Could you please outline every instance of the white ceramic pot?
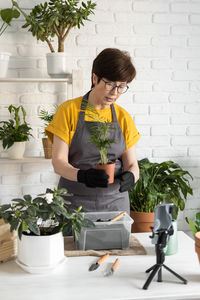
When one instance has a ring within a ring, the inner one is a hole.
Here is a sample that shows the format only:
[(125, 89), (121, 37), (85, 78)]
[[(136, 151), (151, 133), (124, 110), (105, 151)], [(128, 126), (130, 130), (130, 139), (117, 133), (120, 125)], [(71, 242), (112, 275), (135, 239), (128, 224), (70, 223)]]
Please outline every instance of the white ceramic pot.
[(7, 149), (8, 158), (13, 159), (22, 159), (24, 155), (25, 150), (25, 146), (26, 142), (15, 142), (11, 147)]
[(61, 231), (57, 233), (52, 235), (42, 236), (33, 236), (21, 234), (23, 235), (20, 241), (18, 237), (18, 254), (17, 263), (25, 270), (31, 273), (42, 273), (56, 267), (59, 264), (65, 259), (64, 252), (64, 239)]
[(0, 54), (0, 78), (2, 78), (6, 77), (8, 68), (8, 65), (11, 53), (10, 55), (10, 53), (2, 52)]
[(47, 62), (47, 70), (49, 75), (54, 78), (65, 78), (69, 76), (69, 75), (72, 71), (69, 66), (69, 58), (65, 52), (57, 52), (53, 53), (48, 53), (46, 54)]

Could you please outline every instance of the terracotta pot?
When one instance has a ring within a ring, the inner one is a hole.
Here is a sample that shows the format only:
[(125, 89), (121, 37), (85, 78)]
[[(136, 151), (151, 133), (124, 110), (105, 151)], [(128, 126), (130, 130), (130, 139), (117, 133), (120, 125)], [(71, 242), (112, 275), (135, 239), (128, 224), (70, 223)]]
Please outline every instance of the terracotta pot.
[(52, 144), (50, 140), (48, 139), (50, 138), (42, 138), (43, 147), (44, 151), (45, 158), (48, 159), (52, 158)]
[(106, 165), (97, 165), (96, 164), (95, 169), (98, 169), (105, 170), (106, 174), (109, 175), (108, 183), (110, 184), (114, 182), (114, 176), (115, 166), (115, 162), (111, 162)]
[(199, 262), (200, 264), (200, 232), (196, 232), (198, 233), (195, 233), (195, 250), (198, 256)]
[(153, 226), (154, 218), (154, 212), (150, 213), (142, 212), (130, 211), (130, 215), (134, 222), (132, 225), (132, 231), (130, 232), (151, 232), (150, 226)]

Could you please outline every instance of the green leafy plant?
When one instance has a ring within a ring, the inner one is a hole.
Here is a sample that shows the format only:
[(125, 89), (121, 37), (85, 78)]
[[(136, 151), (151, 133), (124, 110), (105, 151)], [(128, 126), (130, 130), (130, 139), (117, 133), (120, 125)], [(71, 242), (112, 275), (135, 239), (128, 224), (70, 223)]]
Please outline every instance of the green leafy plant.
[(17, 19), (20, 15), (19, 11), (13, 7), (11, 8), (1, 9), (0, 12), (0, 16), (3, 22), (1, 26), (0, 27), (0, 36), (2, 35), (7, 28), (7, 27), (11, 25), (10, 22), (11, 24), (12, 19), (16, 18)]
[(197, 212), (195, 215), (195, 221), (193, 222), (190, 218), (186, 217), (185, 219), (186, 221), (189, 225), (190, 229), (194, 236), (196, 232), (200, 231), (200, 212)]
[(88, 104), (84, 106), (85, 111), (85, 115), (86, 115), (95, 121), (95, 124), (92, 124), (92, 122), (88, 123), (87, 127), (90, 133), (90, 137), (89, 142), (90, 142), (99, 150), (100, 156), (100, 163), (105, 166), (109, 162), (107, 154), (107, 149), (112, 146), (110, 145), (116, 141), (110, 137), (109, 139), (108, 132), (109, 129), (114, 130), (113, 126), (112, 128), (112, 123), (105, 122), (105, 119), (99, 115), (98, 111), (90, 104)]
[[(56, 105), (55, 103), (54, 108), (52, 112), (46, 111), (48, 110), (42, 109), (40, 110), (38, 115), (41, 120), (44, 121), (44, 127), (45, 129), (48, 125), (53, 119), (55, 113), (58, 107), (57, 103)], [(44, 129), (43, 134), (46, 136), (45, 130)]]
[(51, 52), (55, 52), (53, 47), (51, 38), (57, 37), (58, 41), (58, 52), (64, 52), (64, 42), (69, 33), (72, 28), (84, 26), (84, 21), (88, 20), (89, 15), (93, 13), (96, 3), (91, 1), (83, 2), (79, 6), (79, 0), (51, 0), (42, 4), (36, 5), (28, 15), (20, 8), (17, 2), (12, 0), (13, 5), (20, 11), (25, 18), (26, 22), (21, 28), (29, 28), (28, 31), (39, 40), (47, 42)]
[(138, 161), (140, 170), (140, 177), (133, 188), (129, 192), (131, 210), (145, 212), (154, 212), (155, 206), (161, 202), (166, 203), (174, 203), (174, 211), (173, 218), (177, 219), (179, 209), (184, 211), (185, 205), (185, 201), (188, 194), (194, 194), (190, 186), (189, 180), (186, 175), (192, 179), (193, 179), (191, 175), (188, 171), (183, 170), (178, 164), (171, 161), (165, 161), (161, 163), (152, 163), (146, 158), (143, 159)]
[(66, 189), (58, 189), (54, 188), (54, 190), (47, 188), (45, 194), (39, 194), (36, 198), (32, 199), (31, 195), (25, 195), (21, 198), (12, 199), (12, 204), (5, 204), (0, 206), (0, 218), (3, 218), (5, 222), (10, 224), (10, 231), (18, 230), (18, 235), (21, 240), (22, 233), (29, 235), (50, 235), (62, 231), (65, 236), (71, 231), (72, 227), (76, 237), (77, 237), (77, 232), (81, 232), (82, 226), (94, 226), (90, 220), (84, 218), (84, 213), (80, 213), (82, 208), (81, 206), (76, 210), (70, 210), (68, 207), (72, 204), (68, 201), (64, 200), (63, 196), (70, 196)]
[[(8, 120), (9, 121), (0, 121), (0, 125), (3, 124), (0, 127), (0, 140), (2, 140), (3, 148), (9, 148), (16, 142), (21, 142), (28, 141), (30, 136), (33, 136), (30, 132), (32, 129), (26, 121), (26, 112), (22, 105), (21, 104), (18, 108), (12, 105), (11, 104), (8, 108), (8, 112), (9, 111), (11, 116), (14, 114), (13, 118)], [(20, 111), (21, 110), (23, 121), (21, 124)]]

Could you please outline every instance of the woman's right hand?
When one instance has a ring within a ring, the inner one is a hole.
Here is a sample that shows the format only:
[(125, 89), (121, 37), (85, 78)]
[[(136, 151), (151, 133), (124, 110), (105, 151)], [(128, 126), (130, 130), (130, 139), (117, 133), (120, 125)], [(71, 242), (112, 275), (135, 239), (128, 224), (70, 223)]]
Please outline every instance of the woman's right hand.
[(84, 183), (87, 187), (107, 187), (108, 185), (108, 179), (109, 177), (104, 170), (99, 170), (92, 168), (91, 168), (87, 170), (79, 170), (77, 174), (77, 178), (78, 182)]

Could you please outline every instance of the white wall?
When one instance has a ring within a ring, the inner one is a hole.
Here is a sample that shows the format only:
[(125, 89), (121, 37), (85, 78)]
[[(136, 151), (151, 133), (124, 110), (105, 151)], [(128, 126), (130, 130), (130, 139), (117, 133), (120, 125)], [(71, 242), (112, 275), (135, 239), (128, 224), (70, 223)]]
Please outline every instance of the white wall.
[[(194, 196), (188, 198), (185, 211), (180, 215), (179, 228), (187, 228), (183, 216), (194, 216), (194, 212), (200, 207), (200, 109), (200, 0), (97, 0), (97, 7), (95, 13), (82, 29), (73, 29), (65, 45), (65, 49), (71, 57), (71, 66), (75, 69), (80, 68), (84, 69), (84, 92), (90, 88), (90, 72), (93, 59), (104, 47), (115, 47), (129, 51), (137, 70), (137, 77), (130, 86), (129, 92), (121, 97), (117, 102), (131, 113), (142, 136), (137, 145), (138, 158), (147, 157), (152, 160), (159, 161), (171, 159), (178, 163), (185, 169), (191, 172), (194, 178), (192, 185), (194, 192)], [(18, 104), (23, 104), (28, 112), (28, 119), (34, 129), (35, 140), (30, 142), (27, 151), (27, 155), (42, 155), (39, 130), (40, 122), (37, 117), (37, 113), (41, 106), (48, 108), (57, 101), (62, 102), (67, 98), (66, 86), (54, 84), (0, 84), (0, 119), (6, 117), (6, 111), (5, 107), (7, 103)], [(0, 39), (0, 50), (10, 51), (13, 55), (9, 67), (9, 75), (18, 77), (45, 76), (46, 72), (45, 53), (49, 51), (47, 45), (37, 41), (21, 27), (22, 17), (20, 21), (15, 21), (12, 26)], [(1, 202), (7, 193), (6, 184), (14, 187), (17, 182), (5, 180), (4, 175), (0, 170), (0, 182), (4, 192), (0, 193)], [(18, 3), (24, 8), (30, 8), (41, 1), (32, 1), (22, 0)], [(1, 0), (0, 7), (7, 7), (7, 0)], [(33, 166), (26, 172), (32, 174)], [(46, 185), (52, 184), (50, 176)], [(13, 171), (9, 170), (7, 176), (12, 175)], [(55, 180), (52, 173), (52, 183)], [(19, 186), (25, 186), (22, 181)], [(38, 184), (45, 185), (39, 180)], [(21, 188), (19, 193), (24, 192)]]

